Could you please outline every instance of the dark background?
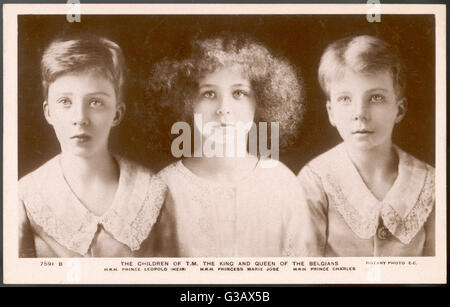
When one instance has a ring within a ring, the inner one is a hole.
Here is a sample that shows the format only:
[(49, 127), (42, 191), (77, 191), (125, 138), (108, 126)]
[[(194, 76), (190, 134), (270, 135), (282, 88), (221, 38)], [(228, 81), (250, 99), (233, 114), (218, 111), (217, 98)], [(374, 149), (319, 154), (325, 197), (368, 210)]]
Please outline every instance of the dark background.
[(410, 153), (434, 166), (435, 160), (435, 36), (433, 15), (382, 15), (380, 23), (369, 23), (364, 15), (205, 15), (201, 16), (121, 15), (81, 15), (81, 23), (68, 23), (65, 15), (23, 15), (18, 18), (18, 162), (19, 178), (38, 167), (59, 152), (59, 145), (51, 126), (46, 123), (42, 110), (42, 94), (39, 65), (41, 55), (44, 49), (56, 35), (74, 32), (88, 32), (105, 36), (116, 42), (122, 47), (129, 70), (128, 82), (125, 98), (127, 105), (127, 113), (121, 125), (112, 132), (111, 143), (112, 149), (157, 171), (171, 161), (170, 155), (159, 148), (157, 139), (151, 135), (153, 121), (168, 119), (148, 112), (150, 103), (145, 96), (145, 80), (153, 64), (167, 56), (181, 57), (188, 49), (190, 39), (199, 33), (206, 34), (224, 30), (247, 32), (266, 44), (274, 53), (284, 55), (301, 70), (306, 85), (307, 107), (304, 120), (298, 132), (298, 141), (280, 156), (280, 160), (296, 172), (313, 157), (340, 142), (340, 138), (335, 129), (329, 125), (325, 107), (325, 100), (317, 80), (317, 70), (320, 57), (326, 46), (333, 41), (349, 35), (368, 34), (378, 36), (397, 47), (407, 67), (407, 82), (406, 95), (409, 106), (406, 116), (394, 132), (394, 142)]

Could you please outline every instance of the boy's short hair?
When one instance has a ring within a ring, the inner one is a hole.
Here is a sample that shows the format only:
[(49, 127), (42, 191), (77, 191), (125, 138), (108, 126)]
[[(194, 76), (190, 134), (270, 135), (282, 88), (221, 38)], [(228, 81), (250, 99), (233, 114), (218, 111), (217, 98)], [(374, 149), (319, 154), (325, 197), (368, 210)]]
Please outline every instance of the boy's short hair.
[(304, 95), (303, 80), (295, 67), (285, 58), (275, 55), (264, 45), (248, 35), (241, 33), (221, 32), (211, 36), (193, 39), (191, 43), (190, 55), (183, 60), (164, 60), (156, 64), (149, 82), (149, 92), (160, 93), (156, 99), (161, 105), (170, 105), (180, 119), (188, 121), (193, 114), (193, 105), (198, 88), (198, 82), (202, 77), (219, 69), (236, 65), (240, 67), (243, 73), (249, 80), (254, 91), (257, 104), (255, 122), (279, 122), (280, 132), (280, 146), (285, 147), (294, 141), (304, 110)]
[(121, 48), (114, 42), (106, 38), (93, 35), (84, 35), (68, 36), (58, 38), (52, 41), (44, 51), (41, 61), (41, 73), (42, 77), (43, 93), (45, 100), (48, 98), (48, 89), (51, 83), (61, 76), (67, 73), (72, 73), (94, 71), (101, 73), (112, 82), (118, 102), (122, 100), (122, 93), (125, 79), (126, 67), (124, 57)]
[(398, 99), (403, 98), (405, 85), (404, 69), (399, 55), (388, 43), (378, 38), (366, 35), (348, 37), (341, 39), (330, 44), (326, 49), (321, 58), (318, 72), (319, 84), (329, 100), (329, 82), (337, 78), (343, 77), (346, 69), (350, 69), (358, 73), (374, 73), (382, 71), (389, 71), (392, 77), (395, 93)]

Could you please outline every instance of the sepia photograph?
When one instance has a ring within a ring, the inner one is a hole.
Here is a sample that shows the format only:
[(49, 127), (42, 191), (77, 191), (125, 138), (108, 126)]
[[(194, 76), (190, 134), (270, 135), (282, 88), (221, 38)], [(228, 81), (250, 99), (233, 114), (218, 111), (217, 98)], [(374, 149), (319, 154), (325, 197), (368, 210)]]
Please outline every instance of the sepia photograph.
[(209, 284), (275, 283), (293, 284), (342, 283), (444, 283), (446, 279), (446, 136), (445, 5), (330, 5), (267, 5), (107, 4), (81, 4), (77, 2), (57, 5), (4, 5), (4, 137), (3, 141), (4, 283), (76, 283)]

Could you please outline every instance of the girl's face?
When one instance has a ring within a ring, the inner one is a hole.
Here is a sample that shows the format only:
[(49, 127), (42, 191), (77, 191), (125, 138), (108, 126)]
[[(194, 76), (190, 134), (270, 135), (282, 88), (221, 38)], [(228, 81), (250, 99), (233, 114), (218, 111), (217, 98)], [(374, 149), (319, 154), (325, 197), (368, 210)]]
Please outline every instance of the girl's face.
[(347, 146), (357, 149), (367, 150), (374, 149), (380, 146), (391, 146), (391, 142), (392, 132), (395, 124), (401, 121), (406, 111), (403, 99), (397, 100), (394, 89), (391, 74), (387, 71), (370, 74), (365, 74), (357, 73), (347, 70), (343, 78), (330, 82), (329, 88), (330, 94), (330, 99), (327, 103), (327, 107), (330, 123), (336, 127)]
[(203, 137), (208, 137), (212, 134), (210, 129), (204, 129), (206, 124), (213, 125), (215, 129), (222, 129), (222, 134), (225, 138), (227, 132), (231, 129), (237, 130), (242, 129), (246, 130), (245, 133), (248, 133), (248, 125), (253, 123), (256, 105), (254, 94), (249, 80), (245, 77), (237, 66), (233, 66), (219, 69), (212, 73), (208, 74), (199, 80), (198, 87), (198, 94), (194, 103), (193, 109), (194, 113), (202, 115), (202, 120), (203, 126), (196, 129), (202, 128)]
[(118, 125), (122, 119), (125, 109), (124, 104), (116, 101), (116, 95), (112, 83), (100, 74), (93, 72), (83, 72), (79, 73), (70, 73), (63, 75), (55, 80), (48, 88), (48, 100), (44, 102), (44, 113), (47, 120), (53, 127), (61, 147), (62, 152), (70, 153), (79, 156), (88, 157), (98, 153), (107, 151), (108, 139), (111, 127)]

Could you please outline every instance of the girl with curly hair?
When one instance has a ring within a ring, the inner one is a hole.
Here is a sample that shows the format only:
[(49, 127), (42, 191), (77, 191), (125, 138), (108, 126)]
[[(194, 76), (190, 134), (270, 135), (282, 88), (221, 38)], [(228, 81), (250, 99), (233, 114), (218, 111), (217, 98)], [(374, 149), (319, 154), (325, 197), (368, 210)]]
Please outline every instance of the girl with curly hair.
[[(251, 145), (256, 135), (248, 129), (262, 123), (271, 123), (270, 128), (279, 127), (279, 136), (271, 132), (272, 153), (277, 145), (286, 146), (292, 141), (303, 113), (303, 92), (302, 81), (291, 64), (285, 59), (274, 55), (262, 44), (246, 36), (223, 33), (208, 38), (193, 40), (190, 56), (182, 60), (164, 60), (156, 65), (150, 80), (150, 86), (160, 105), (169, 107), (174, 111), (175, 117), (191, 124), (202, 146), (194, 146), (193, 155), (184, 150), (183, 158), (164, 168), (159, 174), (169, 188), (169, 192), (151, 236), (155, 245), (155, 256), (187, 257), (287, 256), (296, 254), (298, 221), (302, 206), (298, 202), (302, 195), (295, 175), (282, 163), (264, 156), (264, 152), (254, 153)], [(267, 126), (259, 125), (260, 142)]]

